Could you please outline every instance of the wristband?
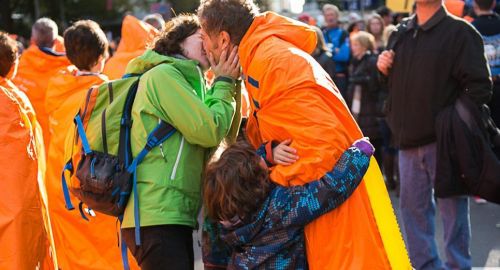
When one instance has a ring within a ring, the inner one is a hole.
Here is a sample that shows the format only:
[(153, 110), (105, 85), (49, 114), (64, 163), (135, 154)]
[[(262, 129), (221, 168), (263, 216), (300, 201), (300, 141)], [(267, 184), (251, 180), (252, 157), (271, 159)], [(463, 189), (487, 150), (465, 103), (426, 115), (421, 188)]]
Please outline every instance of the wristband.
[(236, 80), (232, 78), (224, 76), (219, 76), (214, 79), (213, 84), (215, 85), (216, 82), (221, 81), (227, 82), (233, 84), (237, 83), (236, 82)]

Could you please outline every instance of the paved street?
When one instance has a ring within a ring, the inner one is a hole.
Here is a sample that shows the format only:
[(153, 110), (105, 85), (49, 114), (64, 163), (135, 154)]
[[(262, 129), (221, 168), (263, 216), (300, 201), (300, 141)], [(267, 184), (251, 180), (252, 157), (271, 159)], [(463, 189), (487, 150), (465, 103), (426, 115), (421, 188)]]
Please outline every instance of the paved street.
[[(488, 269), (486, 270), (500, 269), (500, 206), (492, 203), (478, 204), (471, 200), (470, 206), (472, 230), (471, 249), (474, 269)], [(195, 233), (194, 243), (195, 251), (195, 258), (196, 262), (195, 267), (196, 270), (202, 270), (203, 266), (201, 262), (201, 252), (198, 244), (199, 236)], [(438, 215), (436, 228), (437, 234), (438, 244), (441, 254), (441, 258), (444, 258), (443, 243), (443, 237), (442, 224)], [(391, 199), (397, 215), (398, 213), (398, 206), (399, 200), (395, 197), (393, 192), (391, 192)]]
[[(471, 250), (473, 266), (483, 270), (483, 267), (495, 267), (500, 270), (500, 206), (492, 203), (480, 204), (475, 203), (472, 198), (470, 201), (470, 207), (472, 234), (471, 243)], [(440, 250), (441, 258), (444, 259), (443, 236), (442, 224), (438, 212), (436, 229), (438, 244)], [(396, 212), (398, 213), (399, 200), (391, 192), (391, 199)]]

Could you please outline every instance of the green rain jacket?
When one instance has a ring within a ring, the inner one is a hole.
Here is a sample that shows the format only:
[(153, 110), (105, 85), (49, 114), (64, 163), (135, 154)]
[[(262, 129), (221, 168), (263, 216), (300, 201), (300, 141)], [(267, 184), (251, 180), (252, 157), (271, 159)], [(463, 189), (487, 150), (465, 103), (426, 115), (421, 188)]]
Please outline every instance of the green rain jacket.
[[(140, 227), (169, 224), (186, 225), (194, 228), (198, 225), (196, 220), (201, 204), (202, 171), (212, 148), (217, 146), (228, 133), (235, 114), (235, 85), (224, 81), (217, 81), (210, 90), (206, 92), (202, 73), (196, 61), (161, 55), (149, 49), (142, 55), (132, 60), (127, 67), (127, 73), (143, 74), (140, 80), (138, 91), (132, 109), (132, 118), (131, 143), (133, 155), (137, 156), (146, 143), (148, 134), (154, 129), (161, 119), (173, 125), (178, 131), (161, 146), (153, 148), (139, 165), (137, 171), (137, 185), (139, 197)], [(122, 228), (134, 228), (134, 198), (132, 193), (126, 208)]]

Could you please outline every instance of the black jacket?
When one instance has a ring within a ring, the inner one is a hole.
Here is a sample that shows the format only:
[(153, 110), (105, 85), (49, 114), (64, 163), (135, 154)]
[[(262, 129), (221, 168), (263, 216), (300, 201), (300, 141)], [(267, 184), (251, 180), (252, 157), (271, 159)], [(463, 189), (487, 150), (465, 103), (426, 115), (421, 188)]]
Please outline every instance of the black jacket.
[(437, 138), (437, 156), (435, 190), (437, 197), (447, 197), (461, 195), (476, 195), (500, 204), (500, 162), (498, 150), (500, 146), (500, 130), (493, 124), (486, 106), (481, 106), (482, 110), (466, 96), (461, 96), (454, 105), (449, 106), (440, 112), (436, 120)]
[(446, 106), (454, 103), (460, 92), (464, 92), (478, 104), (486, 103), (491, 98), (491, 80), (484, 53), (483, 43), (480, 34), (467, 22), (451, 15), (442, 7), (433, 17), (422, 26), (418, 25), (416, 16), (411, 17), (406, 28), (391, 35), (389, 44), (395, 43), (393, 39), (399, 39), (394, 46), (395, 56), (393, 64), (388, 77), (388, 97), (386, 105), (387, 121), (393, 133), (395, 142), (401, 149), (421, 146), (435, 141), (435, 117)]
[(360, 60), (352, 59), (349, 71), (349, 84), (347, 94), (347, 104), (351, 109), (355, 88), (360, 86), (361, 92), (361, 97), (360, 112), (356, 119), (356, 120), (362, 131), (364, 136), (366, 136), (373, 140), (381, 137), (378, 119), (382, 117), (381, 94), (381, 86), (378, 77), (378, 71), (376, 65), (377, 59), (377, 55), (367, 52)]

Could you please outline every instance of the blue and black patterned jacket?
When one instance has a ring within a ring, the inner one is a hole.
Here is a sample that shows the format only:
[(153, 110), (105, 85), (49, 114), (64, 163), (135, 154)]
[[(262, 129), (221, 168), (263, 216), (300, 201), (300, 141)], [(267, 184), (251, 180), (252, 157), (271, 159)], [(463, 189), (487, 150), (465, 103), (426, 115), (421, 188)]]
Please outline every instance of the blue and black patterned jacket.
[(352, 147), (345, 151), (332, 170), (320, 179), (301, 186), (286, 187), (275, 185), (259, 211), (249, 218), (229, 227), (225, 227), (218, 223), (204, 221), (203, 236), (203, 260), (207, 268), (248, 269), (308, 269), (305, 250), (304, 233), (304, 226), (320, 216), (334, 209), (344, 202), (353, 192), (361, 181), (368, 168), (370, 156), (355, 147)]

